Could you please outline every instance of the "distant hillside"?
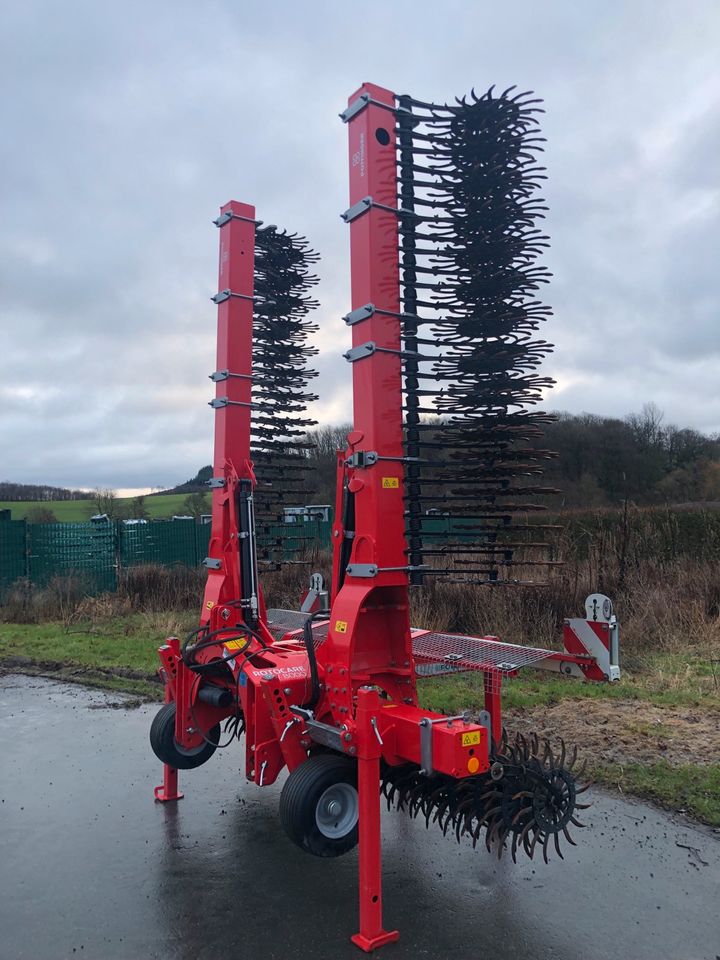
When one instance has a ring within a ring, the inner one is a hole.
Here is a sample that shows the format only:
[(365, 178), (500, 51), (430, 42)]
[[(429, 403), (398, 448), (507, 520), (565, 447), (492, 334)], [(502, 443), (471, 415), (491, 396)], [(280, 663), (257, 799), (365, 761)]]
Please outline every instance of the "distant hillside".
[(92, 499), (93, 495), (92, 491), (68, 489), (41, 484), (24, 484), (5, 481), (0, 483), (0, 501), (62, 502)]
[(201, 468), (194, 477), (172, 488), (149, 494), (150, 497), (164, 496), (169, 495), (194, 493), (199, 492), (203, 493), (208, 491), (207, 482), (213, 475), (213, 469), (210, 464)]

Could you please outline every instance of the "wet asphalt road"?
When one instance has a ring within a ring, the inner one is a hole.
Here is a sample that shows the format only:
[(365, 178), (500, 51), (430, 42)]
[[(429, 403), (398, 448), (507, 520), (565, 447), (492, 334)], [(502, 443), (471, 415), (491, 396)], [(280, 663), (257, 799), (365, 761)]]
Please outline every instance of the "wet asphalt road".
[[(181, 775), (186, 798), (172, 806), (153, 803), (152, 789), (161, 773), (148, 745), (147, 731), (156, 706), (128, 710), (109, 707), (122, 698), (80, 687), (18, 676), (0, 678), (0, 844), (0, 959), (5, 960), (141, 960), (236, 960), (339, 960), (363, 956), (348, 940), (356, 925), (356, 853), (326, 862), (307, 856), (287, 841), (276, 820), (279, 785), (261, 790), (241, 780), (239, 748), (219, 752), (204, 768)], [(387, 960), (430, 958), (513, 960), (716, 960), (720, 953), (720, 837), (711, 831), (690, 827), (646, 806), (595, 793), (580, 847), (565, 850), (565, 862), (511, 864), (460, 845), (395, 812), (384, 815), (385, 920), (401, 931), (401, 941), (379, 952)]]

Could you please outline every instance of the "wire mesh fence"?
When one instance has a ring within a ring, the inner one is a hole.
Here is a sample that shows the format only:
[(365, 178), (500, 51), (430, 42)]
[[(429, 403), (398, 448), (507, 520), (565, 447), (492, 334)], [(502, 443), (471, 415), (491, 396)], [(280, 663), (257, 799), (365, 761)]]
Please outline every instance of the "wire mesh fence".
[[(0, 522), (0, 591), (23, 579), (39, 586), (45, 586), (56, 576), (72, 576), (80, 580), (88, 593), (95, 594), (117, 590), (118, 574), (124, 569), (149, 564), (199, 566), (207, 555), (211, 529), (209, 524), (198, 524), (189, 520), (166, 521), (160, 520), (127, 524), (123, 521), (93, 521), (74, 523), (33, 524), (23, 520)], [(313, 548), (328, 548), (331, 541), (331, 523), (323, 521), (277, 524), (264, 533), (278, 544), (285, 559), (291, 560)]]

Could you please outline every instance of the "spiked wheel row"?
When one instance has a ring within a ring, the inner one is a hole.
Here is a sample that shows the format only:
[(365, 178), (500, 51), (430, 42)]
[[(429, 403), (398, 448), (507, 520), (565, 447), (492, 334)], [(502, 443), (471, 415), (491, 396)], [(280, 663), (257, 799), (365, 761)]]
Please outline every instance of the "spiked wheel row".
[[(406, 424), (408, 541), (411, 566), (425, 565), (427, 572), (451, 574), (462, 581), (480, 583), (515, 579), (510, 569), (532, 557), (544, 559), (535, 542), (518, 557), (518, 530), (525, 528), (514, 515), (542, 508), (536, 497), (555, 491), (538, 483), (544, 461), (555, 455), (538, 444), (547, 415), (531, 410), (554, 381), (536, 371), (553, 346), (534, 335), (551, 310), (536, 298), (551, 274), (536, 261), (550, 244), (537, 225), (547, 208), (537, 194), (545, 171), (536, 161), (542, 142), (537, 121), (540, 101), (509, 89), (498, 95), (491, 89), (485, 94), (438, 106), (403, 97), (398, 103), (399, 179)], [(462, 522), (453, 524), (454, 541), (438, 552), (432, 538), (448, 539), (448, 533), (431, 533), (423, 519), (429, 508)], [(429, 413), (443, 417), (442, 430), (426, 417)], [(478, 535), (469, 542), (467, 520)], [(426, 559), (442, 556), (447, 566)], [(471, 541), (474, 550), (463, 558)]]
[(576, 845), (568, 826), (584, 827), (574, 814), (590, 805), (577, 802), (577, 797), (585, 792), (590, 784), (578, 786), (576, 779), (584, 774), (585, 763), (576, 772), (577, 747), (569, 755), (562, 739), (556, 757), (548, 740), (540, 741), (535, 734), (527, 738), (519, 733), (511, 743), (503, 733), (503, 739), (495, 751), (490, 772), (457, 780), (442, 774), (425, 776), (415, 764), (384, 768), (381, 790), (390, 810), (393, 806), (413, 817), (423, 817), (427, 828), (432, 823), (437, 824), (445, 836), (452, 831), (459, 843), (463, 836), (469, 836), (475, 848), (482, 834), (488, 851), (496, 851), (499, 859), (508, 845), (514, 862), (520, 850), (532, 859), (538, 847), (547, 863), (550, 842), (561, 859), (560, 834), (572, 845)]
[[(317, 348), (308, 345), (308, 337), (318, 329), (307, 317), (319, 304), (307, 294), (318, 281), (309, 269), (319, 258), (304, 238), (270, 227), (257, 229), (255, 255), (255, 296), (253, 340), (253, 408), (251, 449), (257, 481), (254, 499), (259, 559), (276, 564), (287, 558), (287, 543), (272, 533), (272, 526), (283, 521), (282, 502), (302, 501), (308, 488), (306, 474), (308, 465), (306, 431), (317, 423), (305, 415), (307, 404), (318, 398), (306, 389), (317, 373), (307, 366), (308, 359), (317, 353)], [(293, 540), (299, 553), (305, 538), (300, 535)]]

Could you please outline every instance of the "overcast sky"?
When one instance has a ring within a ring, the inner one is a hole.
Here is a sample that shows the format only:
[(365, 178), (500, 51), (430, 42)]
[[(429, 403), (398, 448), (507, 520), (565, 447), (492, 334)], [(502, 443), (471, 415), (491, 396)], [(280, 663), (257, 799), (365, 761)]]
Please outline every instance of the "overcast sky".
[(5, 0), (0, 33), (0, 333), (0, 480), (124, 488), (172, 485), (211, 460), (214, 333), (218, 233), (210, 222), (228, 198), (255, 203), (260, 218), (305, 233), (321, 254), (318, 420), (333, 423), (350, 417), (347, 363), (339, 356), (349, 337), (340, 316), (348, 309), (348, 235), (338, 215), (347, 205), (346, 131), (337, 116), (350, 93), (366, 80), (424, 99), (442, 100), (493, 84), (533, 89), (546, 100), (548, 150), (552, 285), (544, 292), (556, 314), (543, 333), (557, 345), (547, 369), (558, 381), (548, 407), (621, 416), (654, 400), (668, 420), (712, 432), (720, 430), (719, 216), (720, 202), (720, 3), (709, 2), (448, 2), (248, 2)]

